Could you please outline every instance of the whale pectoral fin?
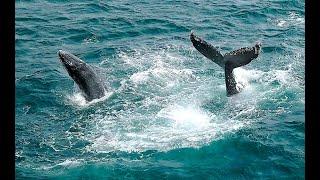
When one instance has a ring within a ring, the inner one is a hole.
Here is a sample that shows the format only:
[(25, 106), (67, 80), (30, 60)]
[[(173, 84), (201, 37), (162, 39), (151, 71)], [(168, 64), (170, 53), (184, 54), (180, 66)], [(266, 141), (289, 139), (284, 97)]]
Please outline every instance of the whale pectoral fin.
[(223, 60), (223, 56), (217, 49), (207, 42), (202, 39), (198, 37), (192, 32), (190, 35), (190, 39), (194, 47), (202, 54), (209, 59), (216, 63), (220, 66), (223, 67), (224, 65)]
[(256, 50), (255, 47), (249, 48), (248, 47), (244, 47), (234, 51), (229, 52), (224, 55), (224, 61), (227, 62), (232, 63), (229, 65), (232, 65), (234, 69), (235, 68), (242, 66), (243, 66), (249, 63), (254, 59), (258, 57), (259, 53), (260, 52)]

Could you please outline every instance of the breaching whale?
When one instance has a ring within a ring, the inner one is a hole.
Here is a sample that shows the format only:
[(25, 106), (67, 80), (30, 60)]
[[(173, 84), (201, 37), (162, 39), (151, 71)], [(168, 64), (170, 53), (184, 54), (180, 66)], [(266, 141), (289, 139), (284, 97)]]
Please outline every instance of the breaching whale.
[(249, 63), (254, 59), (257, 58), (260, 53), (261, 47), (261, 43), (256, 43), (254, 47), (246, 47), (235, 50), (225, 54), (224, 56), (213, 46), (199, 37), (195, 36), (193, 32), (191, 32), (190, 37), (190, 39), (194, 47), (202, 54), (206, 57), (214, 62), (224, 69), (225, 73), (225, 82), (226, 86), (227, 96), (230, 96), (238, 93), (242, 90), (237, 87), (237, 84), (234, 76), (233, 69), (239, 67), (243, 66)]
[(97, 75), (90, 65), (87, 64), (82, 60), (74, 55), (70, 53), (65, 51), (59, 50), (58, 53), (59, 58), (61, 62), (67, 71), (71, 78), (75, 81), (82, 93), (86, 100), (89, 101), (103, 97), (105, 94), (105, 90), (104, 85), (102, 81)]

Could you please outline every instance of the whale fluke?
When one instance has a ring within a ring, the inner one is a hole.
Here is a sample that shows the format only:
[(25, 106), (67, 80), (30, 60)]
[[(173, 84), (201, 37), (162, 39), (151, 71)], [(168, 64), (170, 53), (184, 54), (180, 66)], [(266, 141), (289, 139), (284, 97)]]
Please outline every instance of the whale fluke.
[(191, 32), (190, 37), (191, 42), (192, 42), (194, 47), (202, 54), (206, 57), (211, 60), (217, 64), (222, 67), (224, 67), (223, 56), (216, 48), (202, 39), (196, 36), (195, 36), (193, 32)]
[(239, 67), (243, 66), (249, 63), (254, 59), (257, 58), (260, 53), (261, 48), (261, 44), (260, 42), (256, 43), (254, 47), (246, 47), (235, 50), (225, 54), (224, 56), (212, 45), (205, 41), (199, 37), (198, 37), (192, 32), (191, 31), (190, 38), (190, 39), (194, 47), (203, 55), (217, 64), (225, 70), (225, 80), (226, 86), (227, 96), (231, 96), (232, 95), (240, 92), (242, 90), (237, 88), (237, 84), (234, 76), (233, 69)]

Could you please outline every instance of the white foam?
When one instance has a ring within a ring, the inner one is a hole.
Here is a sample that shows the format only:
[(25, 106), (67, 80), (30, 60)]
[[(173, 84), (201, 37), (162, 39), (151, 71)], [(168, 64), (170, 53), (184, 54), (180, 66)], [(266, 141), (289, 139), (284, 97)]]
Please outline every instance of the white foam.
[[(93, 143), (87, 147), (87, 151), (106, 152), (115, 151), (117, 150), (130, 152), (131, 151), (139, 151), (154, 150), (165, 151), (177, 148), (190, 147), (198, 147), (206, 144), (214, 140), (221, 138), (223, 134), (235, 131), (243, 127), (246, 123), (237, 120), (231, 119), (208, 112), (196, 105), (195, 106), (187, 105), (186, 106), (177, 104), (173, 105), (170, 105), (160, 110), (157, 114), (145, 117), (146, 115), (141, 116), (134, 112), (124, 112), (127, 114), (118, 114), (117, 119), (111, 119), (107, 116), (103, 117), (99, 116), (96, 120), (97, 123), (94, 131), (85, 138)], [(137, 129), (137, 122), (138, 120), (141, 127), (139, 131), (130, 131), (130, 129)]]
[(289, 19), (294, 23), (297, 25), (297, 24), (301, 24), (305, 22), (304, 18), (299, 16), (298, 14), (294, 12), (290, 12), (289, 15)]
[(212, 118), (210, 114), (206, 112), (205, 112), (198, 107), (186, 106), (188, 107), (176, 106), (170, 106), (166, 108), (161, 110), (157, 115), (159, 117), (167, 118), (168, 119), (173, 120), (174, 124), (173, 126), (177, 128), (180, 128), (188, 130), (205, 128), (209, 126), (210, 126), (210, 121)]
[(235, 78), (237, 82), (242, 84), (245, 85), (245, 88), (252, 88), (251, 84), (253, 84), (253, 82), (258, 82), (256, 83), (267, 85), (274, 81), (278, 81), (281, 86), (285, 86), (289, 85), (294, 86), (296, 82), (297, 83), (292, 75), (292, 66), (289, 64), (286, 69), (276, 69), (269, 71), (266, 72), (258, 70), (253, 69), (249, 69), (239, 68), (234, 69)]
[(134, 73), (130, 78), (130, 80), (137, 84), (145, 82), (149, 77), (149, 71), (141, 71), (143, 72)]
[(283, 26), (288, 22), (284, 20), (279, 20), (277, 24), (277, 26), (281, 27), (285, 27)]
[(39, 168), (36, 169), (49, 170), (53, 168), (60, 167), (67, 168), (71, 168), (79, 166), (83, 163), (83, 159), (68, 159), (64, 160), (64, 161), (51, 166), (42, 166)]
[[(235, 70), (236, 81), (245, 88), (238, 94), (231, 97), (226, 97), (225, 92), (224, 77), (205, 75), (198, 76), (196, 72), (204, 69), (199, 62), (201, 68), (190, 68), (182, 62), (187, 61), (196, 61), (185, 55), (168, 51), (142, 51), (137, 51), (133, 54), (127, 53), (119, 53), (119, 59), (127, 67), (129, 66), (136, 71), (120, 82), (121, 86), (116, 92), (129, 91), (140, 96), (143, 95), (143, 99), (137, 105), (124, 98), (122, 103), (131, 105), (133, 107), (114, 110), (105, 114), (102, 109), (90, 115), (90, 125), (82, 137), (91, 143), (85, 149), (90, 152), (135, 151), (142, 151), (151, 150), (166, 151), (178, 148), (187, 147), (200, 147), (221, 138), (226, 134), (234, 132), (249, 125), (252, 121), (249, 117), (256, 112), (257, 105), (267, 94), (262, 92), (274, 90), (274, 86), (269, 85), (274, 81), (278, 81), (280, 85), (291, 85), (292, 81), (290, 73), (290, 68), (285, 70), (280, 70), (262, 71), (253, 69), (237, 68)], [(209, 102), (223, 108), (217, 108), (217, 112), (212, 112), (203, 106)], [(257, 91), (256, 88), (264, 88), (264, 91)]]
[[(251, 124), (251, 120), (246, 118), (255, 112), (257, 104), (266, 94), (255, 91), (255, 87), (249, 84), (256, 82), (262, 86), (270, 86), (269, 83), (275, 80), (284, 85), (292, 82), (290, 74), (290, 68), (285, 70), (275, 70), (264, 72), (259, 70), (239, 68), (234, 70), (238, 81), (246, 85), (244, 89), (240, 94), (227, 98), (225, 109), (216, 114), (209, 112), (201, 107), (203, 103), (208, 98), (212, 91), (205, 82), (196, 81), (198, 88), (188, 93), (189, 88), (179, 92), (174, 92), (169, 96), (161, 95), (162, 89), (145, 98), (143, 106), (144, 113), (137, 109), (129, 111), (118, 111), (116, 117), (104, 116), (93, 114), (95, 124), (92, 131), (83, 138), (93, 143), (86, 147), (88, 151), (105, 152), (115, 151), (119, 150), (128, 152), (133, 151), (144, 151), (149, 150), (168, 151), (176, 148), (189, 147), (199, 147), (216, 140), (220, 139), (224, 134), (234, 132)], [(143, 80), (145, 85), (154, 86), (163, 80), (169, 82), (173, 76), (166, 76), (169, 74), (177, 71), (164, 68), (160, 69), (150, 69), (134, 74), (130, 79), (138, 74), (149, 77)], [(156, 112), (150, 113), (148, 109), (152, 107), (157, 107), (161, 109)], [(215, 103), (222, 100), (215, 96)], [(179, 79), (179, 72), (174, 77)], [(123, 81), (125, 85), (129, 81)], [(181, 85), (182, 82), (176, 82)], [(182, 79), (186, 77), (181, 76)]]
[(297, 25), (304, 24), (305, 22), (305, 21), (304, 17), (300, 17), (300, 15), (298, 15), (298, 14), (294, 12), (290, 12), (287, 18), (283, 19), (281, 18), (282, 19), (277, 19), (276, 22), (277, 24), (276, 25), (280, 27), (296, 26)]
[(181, 80), (185, 78), (191, 78), (193, 77), (192, 70), (188, 69), (182, 69), (180, 70), (169, 67), (157, 66), (158, 67), (153, 67), (145, 71), (137, 72), (130, 76), (130, 79), (133, 83), (138, 84), (144, 83), (148, 81), (149, 80), (153, 81), (154, 80), (162, 82), (167, 82), (165, 83), (169, 86), (171, 86), (173, 85), (175, 81), (177, 81)]
[(90, 102), (86, 101), (85, 97), (83, 96), (81, 92), (74, 92), (76, 93), (67, 96), (68, 102), (72, 102), (70, 103), (79, 107), (87, 107), (93, 104), (104, 101), (110, 97), (113, 93), (114, 92), (105, 92), (105, 95), (102, 97), (98, 99), (95, 99), (91, 101)]
[(249, 82), (253, 80), (258, 79), (260, 76), (261, 78), (262, 73), (261, 71), (253, 70), (247, 70), (240, 67), (235, 69), (234, 68), (234, 72), (235, 78), (238, 84), (239, 83), (240, 83), (244, 85), (245, 86), (249, 85)]
[(78, 160), (66, 159), (66, 160), (62, 162), (57, 164), (56, 166), (73, 167), (78, 166), (82, 163), (81, 162), (78, 158)]

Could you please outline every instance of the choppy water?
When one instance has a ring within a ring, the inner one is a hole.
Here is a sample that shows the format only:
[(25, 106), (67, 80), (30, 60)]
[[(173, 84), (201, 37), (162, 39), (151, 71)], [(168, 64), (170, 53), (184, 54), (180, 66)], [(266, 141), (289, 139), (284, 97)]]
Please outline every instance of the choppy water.
[[(226, 0), (210, 1), (88, 1), (52, 1), (37, 0), (33, 1), (16, 1), (16, 131), (16, 177), (20, 179), (67, 178), (81, 179), (94, 178), (157, 179), (162, 178), (227, 179), (277, 178), (304, 179), (304, 140), (305, 136), (304, 109), (305, 100), (304, 95), (304, 41), (304, 1), (230, 1)], [(238, 81), (246, 85), (244, 91), (232, 97), (226, 97), (223, 69), (207, 59), (194, 49), (189, 40), (189, 35), (191, 30), (216, 46), (224, 53), (245, 46), (253, 46), (256, 41), (262, 41), (262, 54), (250, 64), (235, 71)], [(109, 95), (92, 103), (86, 103), (74, 84), (58, 60), (57, 52), (59, 49), (68, 50), (97, 68), (108, 89)]]

